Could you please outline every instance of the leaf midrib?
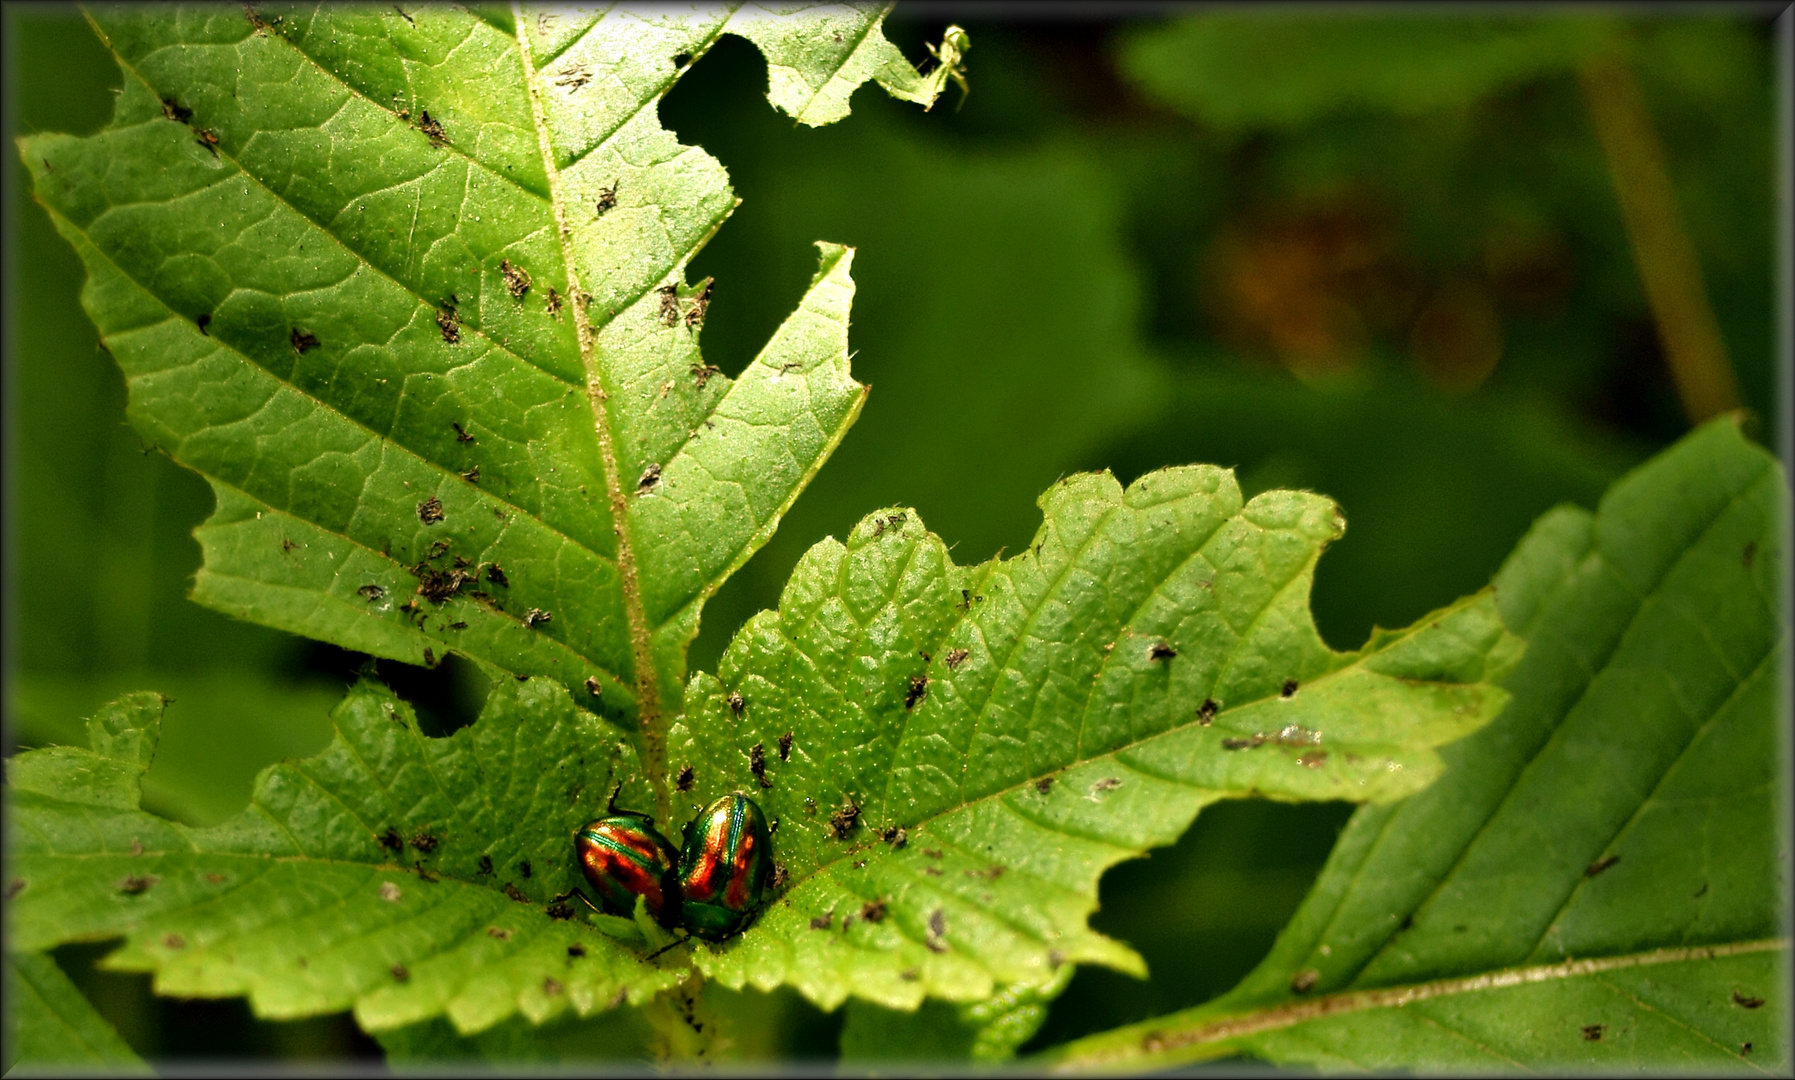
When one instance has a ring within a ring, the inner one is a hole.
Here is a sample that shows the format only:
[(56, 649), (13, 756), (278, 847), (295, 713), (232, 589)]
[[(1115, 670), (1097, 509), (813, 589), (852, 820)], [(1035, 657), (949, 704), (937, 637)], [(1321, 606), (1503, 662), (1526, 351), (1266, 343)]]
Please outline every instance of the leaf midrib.
[(577, 260), (569, 242), (572, 235), (562, 183), (521, 2), (513, 0), (512, 10), (521, 67), (550, 194), (551, 215), (557, 246), (561, 253), (597, 440), (617, 545), (616, 561), (630, 644), (636, 696), (636, 727), (642, 738), (644, 767), (656, 799), (657, 819), (667, 821), (670, 807), (665, 764), (665, 736), (658, 675), (645, 610), (634, 548), (633, 517), (619, 472), (616, 437), (612, 430), (595, 337)]
[[(1205, 1021), (1206, 1006), (1193, 1010), (1181, 1020), (1175, 1016), (1148, 1021), (1067, 1044), (1040, 1059), (1057, 1073), (1100, 1067), (1108, 1062), (1127, 1062), (1144, 1065), (1157, 1056), (1192, 1047), (1208, 1046), (1225, 1053), (1227, 1042), (1320, 1019), (1383, 1008), (1400, 1008), (1422, 1001), (1559, 980), (1590, 977), (1632, 968), (1718, 959), (1789, 949), (1792, 938), (1780, 937), (1695, 946), (1682, 946), (1541, 965), (1516, 966), (1467, 976), (1336, 993), (1309, 1000), (1293, 1001)], [(1090, 1056), (1078, 1057), (1081, 1043), (1091, 1047)], [(1149, 1052), (1141, 1044), (1151, 1035), (1156, 1043)], [(1167, 1033), (1181, 1022), (1189, 1026), (1184, 1031)]]

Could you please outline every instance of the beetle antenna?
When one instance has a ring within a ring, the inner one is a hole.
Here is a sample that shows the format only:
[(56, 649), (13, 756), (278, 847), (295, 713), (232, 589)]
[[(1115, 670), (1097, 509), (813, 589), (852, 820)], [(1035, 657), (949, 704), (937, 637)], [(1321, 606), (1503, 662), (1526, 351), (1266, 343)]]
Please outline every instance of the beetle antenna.
[(615, 801), (621, 790), (622, 782), (618, 782), (614, 787), (607, 801), (607, 815), (614, 814), (616, 810)]
[(652, 960), (664, 953), (680, 945), (685, 944), (691, 940), (691, 935), (687, 934), (686, 936), (665, 946), (646, 957), (645, 960)]

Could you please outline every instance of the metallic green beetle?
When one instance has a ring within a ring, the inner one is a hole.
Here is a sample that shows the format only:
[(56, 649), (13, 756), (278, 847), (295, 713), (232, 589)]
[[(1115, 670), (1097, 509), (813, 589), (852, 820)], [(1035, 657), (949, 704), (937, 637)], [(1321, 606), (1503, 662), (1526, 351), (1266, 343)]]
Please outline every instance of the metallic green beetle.
[(687, 826), (679, 878), (684, 924), (692, 934), (711, 941), (724, 939), (744, 927), (760, 906), (773, 866), (770, 833), (761, 807), (739, 791), (716, 800)]
[(576, 852), (585, 875), (608, 912), (627, 917), (633, 913), (637, 896), (645, 897), (648, 913), (665, 928), (677, 928), (681, 921), (681, 894), (677, 872), (678, 854), (669, 840), (655, 828), (652, 817), (629, 811), (614, 811), (587, 824), (576, 835)]

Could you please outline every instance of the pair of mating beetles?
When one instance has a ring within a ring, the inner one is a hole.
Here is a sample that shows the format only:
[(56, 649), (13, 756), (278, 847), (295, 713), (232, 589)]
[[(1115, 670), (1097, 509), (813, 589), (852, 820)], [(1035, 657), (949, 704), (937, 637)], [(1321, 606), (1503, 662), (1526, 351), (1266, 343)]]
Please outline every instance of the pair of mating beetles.
[(637, 897), (643, 897), (648, 914), (667, 929), (684, 928), (693, 935), (717, 942), (743, 929), (759, 907), (773, 868), (769, 827), (760, 806), (738, 791), (717, 800), (685, 827), (683, 852), (677, 852), (648, 815), (614, 809), (583, 827), (576, 836), (576, 852), (585, 875), (609, 913), (627, 916), (634, 912)]

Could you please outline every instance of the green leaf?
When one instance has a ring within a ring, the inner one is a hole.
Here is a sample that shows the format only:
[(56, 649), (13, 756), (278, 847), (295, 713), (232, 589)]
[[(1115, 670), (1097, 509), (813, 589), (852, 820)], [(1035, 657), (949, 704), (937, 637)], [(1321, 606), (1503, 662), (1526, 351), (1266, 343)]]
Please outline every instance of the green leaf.
[(17, 1067), (24, 1070), (85, 1068), (137, 1075), (150, 1075), (148, 1067), (86, 999), (51, 957), (38, 953), (7, 953), (5, 957), (9, 1030), (6, 1069), (9, 1073)]
[(1787, 483), (1780, 467), (1725, 419), (1710, 423), (1614, 486), (1595, 515), (1565, 507), (1543, 516), (1496, 579), (1503, 619), (1532, 645), (1506, 684), (1514, 701), (1499, 721), (1445, 752), (1449, 780), (1398, 805), (1362, 808), (1341, 838), (1320, 880), (1265, 962), (1234, 991), (1208, 1006), (1076, 1042), (1050, 1056), (1061, 1067), (1160, 1066), (1245, 1051), (1281, 1062), (1364, 1069), (1570, 1068), (1786, 1071), (1786, 838), (1779, 800), (1778, 695), (1786, 693), (1787, 629), (1780, 612)]
[(1507, 699), (1490, 681), (1512, 664), (1521, 643), (1503, 629), (1488, 590), (1399, 631), (1378, 631), (1360, 653), (1334, 653), (1317, 636), (1306, 606), (1316, 558), (1344, 526), (1332, 502), (1307, 493), (1269, 492), (1245, 504), (1230, 471), (1197, 466), (1151, 473), (1124, 490), (1109, 474), (1068, 477), (1041, 498), (1046, 521), (1029, 549), (1013, 559), (960, 568), (908, 509), (869, 516), (843, 542), (823, 541), (799, 563), (778, 609), (750, 620), (724, 655), (718, 676), (695, 675), (670, 744), (672, 762), (693, 767), (693, 805), (735, 788), (750, 790), (779, 824), (774, 842), (790, 888), (739, 941), (695, 952), (698, 969), (727, 987), (790, 985), (827, 1009), (850, 997), (912, 1010), (925, 998), (982, 1000), (1002, 985), (1044, 986), (1065, 963), (1092, 962), (1140, 973), (1139, 956), (1085, 926), (1103, 869), (1178, 838), (1203, 805), (1228, 796), (1391, 801), (1426, 786), (1441, 768), (1435, 748), (1485, 724)]
[(39, 199), (89, 270), (83, 302), (127, 376), (132, 421), (149, 440), (211, 481), (218, 507), (198, 534), (206, 555), (193, 598), (240, 617), (376, 655), (431, 665), (450, 650), (515, 673), (554, 677), (582, 702), (639, 731), (658, 786), (665, 714), (676, 710), (702, 603), (764, 540), (857, 415), (866, 391), (847, 372), (851, 249), (825, 243), (808, 293), (747, 370), (734, 380), (706, 367), (696, 345), (711, 285), (685, 286), (684, 266), (736, 205), (720, 163), (661, 128), (656, 102), (723, 33), (739, 33), (769, 52), (773, 102), (811, 124), (841, 116), (848, 92), (870, 77), (911, 100), (930, 100), (939, 83), (911, 72), (880, 32), (883, 8), (784, 17), (720, 7), (677, 16), (654, 12), (472, 11), (433, 5), (417, 7), (97, 8), (91, 19), (125, 73), (113, 125), (89, 139), (43, 134), (19, 143)]
[(335, 739), (321, 755), (264, 771), (249, 809), (214, 828), (188, 828), (138, 809), (139, 785), (155, 745), (163, 702), (154, 694), (135, 694), (103, 710), (89, 723), (90, 749), (58, 747), (22, 753), (9, 761), (12, 947), (32, 952), (79, 940), (127, 939), (104, 963), (118, 970), (153, 971), (161, 994), (211, 997), (247, 994), (258, 1015), (279, 1020), (352, 1008), (363, 1027), (373, 1032), (443, 1017), (464, 1033), (481, 1032), (517, 1014), (534, 1023), (645, 1001), (686, 977), (676, 956), (645, 964), (638, 949), (575, 920), (554, 900), (578, 882), (569, 839), (621, 783), (621, 798), (638, 805), (649, 795), (635, 751), (625, 734), (576, 706), (552, 680), (497, 680), (480, 720), (444, 739), (424, 737), (410, 708), (374, 679), (360, 681), (334, 713)]
[(297, 683), (270, 678), (252, 670), (196, 673), (164, 671), (99, 673), (78, 677), (15, 671), (7, 690), (16, 746), (85, 745), (85, 719), (135, 686), (158, 685), (166, 695), (169, 707), (162, 719), (156, 755), (143, 779), (143, 805), (148, 809), (187, 824), (214, 825), (241, 811), (248, 804), (257, 773), (280, 760), (309, 756), (322, 750), (330, 738), (329, 712), (341, 701), (341, 688), (320, 682)]
[(1487, 95), (1544, 74), (1569, 70), (1578, 61), (1609, 44), (1615, 35), (1611, 20), (1582, 15), (1541, 19), (1339, 15), (1317, 20), (1313, 12), (1288, 10), (1265, 13), (1202, 14), (1135, 34), (1123, 47), (1120, 60), (1125, 73), (1153, 96), (1195, 120), (1224, 129), (1297, 126), (1328, 114), (1367, 109), (1412, 113), (1466, 106)]
[(1064, 990), (1075, 968), (1067, 964), (1044, 986), (1007, 986), (987, 999), (965, 1004), (925, 1002), (913, 1013), (900, 1012), (857, 1001), (849, 1001), (841, 1041), (842, 1061), (861, 1067), (900, 1061), (908, 1071), (918, 1064), (935, 1064), (945, 1071), (962, 1071), (968, 1061), (994, 1065), (1012, 1059), (1017, 1049), (1035, 1035), (1047, 1018), (1048, 1006)]

